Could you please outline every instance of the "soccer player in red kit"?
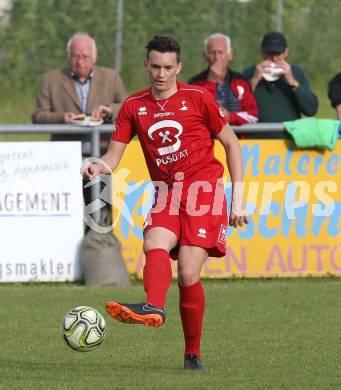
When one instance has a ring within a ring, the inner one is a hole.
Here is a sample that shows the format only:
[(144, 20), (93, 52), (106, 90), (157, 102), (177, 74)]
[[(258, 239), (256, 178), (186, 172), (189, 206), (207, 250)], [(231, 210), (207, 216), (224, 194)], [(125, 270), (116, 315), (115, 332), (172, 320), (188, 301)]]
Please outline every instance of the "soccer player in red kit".
[(146, 302), (137, 304), (125, 304), (114, 301), (107, 302), (106, 309), (110, 315), (121, 322), (141, 324), (153, 327), (162, 326), (165, 320), (164, 308), (168, 289), (172, 281), (170, 257), (177, 259), (178, 271), (179, 305), (185, 341), (184, 368), (192, 370), (203, 369), (200, 345), (205, 299), (200, 277), (201, 269), (208, 256), (223, 257), (226, 251), (227, 209), (222, 178), (224, 167), (214, 156), (214, 143), (212, 134), (221, 142), (226, 152), (226, 160), (232, 183), (232, 197), (229, 224), (235, 228), (249, 222), (241, 205), (241, 195), (238, 184), (242, 182), (242, 160), (239, 142), (213, 97), (203, 88), (177, 82), (176, 78), (181, 69), (179, 44), (173, 38), (156, 36), (147, 45), (145, 67), (150, 79), (151, 87), (127, 97), (119, 112), (108, 150), (102, 158), (103, 163), (84, 164), (84, 176), (91, 180), (99, 174), (107, 174), (116, 169), (127, 145), (135, 135), (139, 138), (150, 175), (156, 190), (155, 201), (144, 228), (144, 250), (146, 261), (143, 274)]

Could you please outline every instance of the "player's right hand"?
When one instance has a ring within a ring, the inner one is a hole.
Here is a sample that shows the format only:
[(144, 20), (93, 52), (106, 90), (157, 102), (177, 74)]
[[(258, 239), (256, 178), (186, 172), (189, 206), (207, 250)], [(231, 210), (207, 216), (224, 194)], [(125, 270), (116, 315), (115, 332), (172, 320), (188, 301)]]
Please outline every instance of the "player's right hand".
[(97, 175), (107, 173), (107, 171), (103, 165), (102, 164), (90, 163), (85, 163), (81, 168), (81, 175), (86, 179), (90, 180), (94, 179)]

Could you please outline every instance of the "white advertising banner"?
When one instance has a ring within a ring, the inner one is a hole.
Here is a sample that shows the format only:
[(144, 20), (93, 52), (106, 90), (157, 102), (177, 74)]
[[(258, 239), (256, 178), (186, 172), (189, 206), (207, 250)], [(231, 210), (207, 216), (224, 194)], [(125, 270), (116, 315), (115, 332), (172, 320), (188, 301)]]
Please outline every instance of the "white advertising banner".
[(82, 180), (80, 175), (81, 155), (81, 142), (2, 142), (0, 146), (0, 238), (1, 242), (0, 257), (0, 282), (57, 281), (62, 281), (79, 279), (80, 274), (78, 258), (78, 251), (83, 235), (83, 211)]

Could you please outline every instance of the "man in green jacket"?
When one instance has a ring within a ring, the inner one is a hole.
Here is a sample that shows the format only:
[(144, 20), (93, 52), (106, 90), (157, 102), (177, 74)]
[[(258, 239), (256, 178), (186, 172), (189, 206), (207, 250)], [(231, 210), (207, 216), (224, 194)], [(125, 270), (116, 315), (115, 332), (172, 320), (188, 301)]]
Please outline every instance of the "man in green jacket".
[(282, 33), (276, 32), (270, 32), (264, 35), (261, 46), (262, 61), (258, 64), (250, 67), (244, 70), (244, 76), (250, 83), (259, 108), (259, 122), (280, 122), (299, 119), (302, 114), (306, 116), (312, 116), (316, 114), (318, 106), (318, 100), (316, 96), (309, 88), (309, 81), (303, 70), (298, 65), (290, 64), (286, 61), (288, 54), (288, 47), (286, 39)]

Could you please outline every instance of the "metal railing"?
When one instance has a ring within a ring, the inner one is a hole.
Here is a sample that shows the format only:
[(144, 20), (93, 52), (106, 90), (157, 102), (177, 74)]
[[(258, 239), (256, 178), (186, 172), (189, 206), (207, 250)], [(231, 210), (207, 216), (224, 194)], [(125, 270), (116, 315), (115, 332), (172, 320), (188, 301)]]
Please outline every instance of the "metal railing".
[[(105, 133), (111, 133), (113, 129), (113, 125), (112, 124), (97, 126), (99, 127), (84, 127), (71, 125), (61, 124), (0, 124), (0, 134), (71, 134), (73, 133), (90, 134), (90, 149), (92, 157), (100, 157), (100, 134)], [(255, 123), (257, 124), (252, 124), (240, 126), (232, 126), (236, 134), (246, 134), (263, 133), (268, 135), (272, 133), (280, 134), (284, 136), (285, 131), (282, 123)]]

